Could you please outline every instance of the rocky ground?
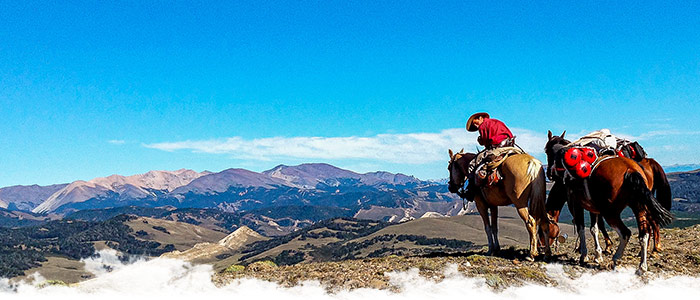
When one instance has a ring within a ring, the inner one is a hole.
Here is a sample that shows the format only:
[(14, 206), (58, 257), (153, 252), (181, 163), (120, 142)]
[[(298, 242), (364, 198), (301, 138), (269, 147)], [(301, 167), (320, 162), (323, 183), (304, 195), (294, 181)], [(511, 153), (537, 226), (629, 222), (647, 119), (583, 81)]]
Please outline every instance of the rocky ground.
[[(238, 278), (250, 277), (277, 282), (285, 286), (292, 286), (304, 281), (311, 280), (318, 280), (330, 291), (346, 288), (360, 288), (397, 289), (390, 282), (386, 273), (394, 271), (406, 271), (415, 267), (423, 277), (438, 281), (444, 278), (444, 270), (447, 265), (454, 264), (460, 272), (467, 276), (476, 277), (483, 277), (488, 285), (496, 290), (511, 286), (521, 285), (528, 282), (551, 286), (556, 286), (558, 282), (547, 274), (545, 267), (549, 264), (555, 263), (562, 264), (565, 272), (568, 276), (575, 278), (586, 272), (599, 272), (611, 269), (611, 254), (605, 254), (605, 262), (599, 264), (593, 261), (590, 241), (588, 262), (584, 265), (578, 265), (578, 254), (574, 253), (573, 238), (558, 247), (551, 259), (545, 262), (541, 256), (536, 262), (525, 261), (527, 254), (525, 249), (514, 247), (503, 249), (495, 256), (484, 256), (486, 249), (465, 253), (437, 253), (427, 257), (404, 257), (395, 255), (379, 258), (333, 262), (299, 264), (291, 266), (277, 266), (270, 262), (258, 262), (245, 266), (234, 265), (215, 275), (212, 280), (219, 285), (224, 285)], [(651, 257), (649, 261), (649, 272), (642, 276), (643, 280), (659, 277), (679, 275), (700, 276), (700, 224), (682, 229), (662, 229), (662, 240), (664, 251)], [(621, 267), (636, 268), (639, 262), (638, 254), (640, 250), (638, 239), (633, 235), (620, 263)], [(615, 245), (617, 245), (616, 233), (611, 232)]]

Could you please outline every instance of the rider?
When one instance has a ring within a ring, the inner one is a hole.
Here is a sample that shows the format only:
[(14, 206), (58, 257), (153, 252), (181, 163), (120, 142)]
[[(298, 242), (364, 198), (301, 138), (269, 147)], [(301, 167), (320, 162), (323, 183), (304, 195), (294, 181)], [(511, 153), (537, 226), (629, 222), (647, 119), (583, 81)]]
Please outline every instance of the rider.
[(467, 188), (464, 195), (468, 201), (473, 201), (475, 194), (478, 189), (475, 182), (474, 172), (479, 166), (487, 163), (492, 160), (491, 154), (494, 149), (502, 147), (511, 147), (515, 145), (515, 139), (512, 133), (502, 121), (490, 118), (489, 113), (481, 112), (471, 115), (466, 124), (466, 130), (470, 132), (474, 132), (478, 130), (480, 135), (477, 139), (478, 143), (484, 146), (485, 150), (481, 151), (470, 163), (467, 173), (469, 179)]

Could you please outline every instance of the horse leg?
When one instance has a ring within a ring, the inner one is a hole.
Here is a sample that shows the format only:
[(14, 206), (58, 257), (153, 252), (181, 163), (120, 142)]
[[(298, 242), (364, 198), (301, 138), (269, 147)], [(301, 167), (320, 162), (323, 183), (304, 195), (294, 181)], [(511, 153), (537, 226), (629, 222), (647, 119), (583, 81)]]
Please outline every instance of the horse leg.
[(579, 202), (573, 201), (569, 201), (570, 210), (571, 210), (577, 232), (579, 244), (578, 247), (578, 252), (580, 253), (579, 264), (584, 265), (587, 257), (587, 249), (585, 233), (584, 215), (584, 211), (582, 207)]
[(663, 248), (661, 247), (660, 238), (660, 226), (655, 221), (652, 225), (652, 230), (654, 242), (654, 245), (653, 250), (651, 254), (652, 258), (657, 253), (658, 253), (662, 252)]
[(496, 253), (500, 251), (500, 247), (498, 237), (498, 207), (496, 206), (492, 206), (490, 207), (491, 217), (491, 229), (493, 237), (494, 249)]
[(494, 247), (492, 229), (490, 225), (488, 208), (481, 198), (478, 195), (475, 199), (476, 206), (484, 224), (484, 229), (486, 233), (488, 242), (488, 250), (486, 254), (488, 256), (494, 254)]
[(624, 224), (619, 215), (611, 214), (606, 214), (605, 219), (612, 228), (615, 229), (618, 234), (620, 241), (617, 249), (612, 259), (613, 267), (614, 269), (617, 263), (617, 262), (621, 257), (628, 242), (631, 235), (631, 231)]
[(636, 272), (637, 275), (641, 275), (648, 270), (647, 257), (648, 250), (650, 239), (650, 231), (652, 234), (655, 230), (656, 221), (655, 223), (648, 217), (651, 217), (647, 214), (647, 210), (633, 207), (633, 211), (636, 217), (639, 233), (639, 240), (641, 248), (640, 255), (640, 263), (638, 268)]
[[(542, 247), (543, 246), (545, 254), (545, 259), (546, 261), (550, 259), (552, 255), (552, 252), (549, 237), (551, 228), (550, 227), (550, 222), (548, 218), (543, 218), (539, 220), (539, 229), (537, 232), (545, 237), (545, 238), (539, 240), (543, 243)], [(538, 250), (539, 252), (539, 247)]]
[(641, 275), (645, 272), (648, 271), (647, 258), (647, 253), (649, 242), (649, 238), (650, 236), (648, 232), (644, 232), (640, 237), (641, 252), (640, 255), (641, 256), (640, 263), (638, 270), (636, 272), (637, 275)]
[(599, 229), (599, 225), (598, 227), (599, 221), (598, 214), (591, 212), (590, 211), (590, 215), (591, 225), (590, 231), (592, 235), (595, 247), (596, 252), (595, 253), (595, 261), (599, 264), (603, 263), (602, 249), (600, 245), (599, 236), (598, 237)]
[(602, 215), (598, 215), (598, 227), (603, 236), (605, 243), (606, 247), (604, 251), (603, 252), (607, 254), (612, 254), (611, 250), (613, 245), (612, 241), (608, 234), (605, 224), (605, 222)]
[(534, 261), (534, 258), (538, 255), (537, 244), (537, 231), (535, 219), (530, 215), (527, 207), (522, 207), (517, 209), (518, 213), (524, 222), (527, 228), (529, 234), (530, 242), (530, 255), (526, 259), (530, 261)]

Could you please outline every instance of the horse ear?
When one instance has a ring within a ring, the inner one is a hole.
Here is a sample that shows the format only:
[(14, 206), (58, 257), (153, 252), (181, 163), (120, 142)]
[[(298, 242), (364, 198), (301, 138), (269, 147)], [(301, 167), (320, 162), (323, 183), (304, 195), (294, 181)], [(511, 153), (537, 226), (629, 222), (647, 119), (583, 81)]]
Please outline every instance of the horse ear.
[(566, 134), (566, 130), (564, 130), (560, 137), (563, 138), (564, 138), (565, 134)]
[(459, 153), (464, 153), (464, 148), (462, 148)]
[(448, 152), (451, 159), (454, 155), (453, 151), (450, 149), (449, 148)]
[(549, 129), (548, 131), (548, 140), (551, 140), (553, 135), (551, 131)]

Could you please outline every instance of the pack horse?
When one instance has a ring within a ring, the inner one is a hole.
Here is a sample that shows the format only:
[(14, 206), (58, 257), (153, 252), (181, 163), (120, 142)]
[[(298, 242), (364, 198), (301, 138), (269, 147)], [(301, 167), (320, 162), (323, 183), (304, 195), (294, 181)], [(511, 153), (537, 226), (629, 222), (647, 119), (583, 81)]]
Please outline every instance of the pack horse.
[[(592, 219), (594, 231), (593, 233), (596, 250), (596, 260), (602, 261), (602, 253), (597, 234), (597, 215), (601, 215), (609, 225), (616, 230), (621, 240), (612, 258), (614, 267), (622, 255), (631, 235), (631, 231), (624, 224), (620, 215), (625, 207), (630, 207), (636, 218), (641, 249), (639, 266), (637, 272), (641, 274), (647, 271), (647, 253), (650, 236), (654, 235), (656, 249), (659, 227), (672, 222), (672, 216), (668, 210), (670, 194), (666, 178), (655, 170), (656, 162), (646, 161), (642, 163), (620, 155), (610, 155), (592, 158), (593, 154), (588, 154), (587, 149), (571, 146), (572, 143), (564, 138), (564, 133), (560, 136), (553, 136), (550, 131), (548, 141), (545, 147), (549, 165), (548, 174), (566, 189), (567, 202), (576, 209), (584, 209), (593, 213)], [(574, 214), (580, 241), (581, 253), (580, 261), (584, 262), (586, 254), (585, 233), (583, 235), (582, 214)], [(654, 195), (653, 191), (662, 198), (661, 204)], [(650, 167), (644, 168), (644, 163)], [(553, 236), (545, 232), (549, 237)]]

